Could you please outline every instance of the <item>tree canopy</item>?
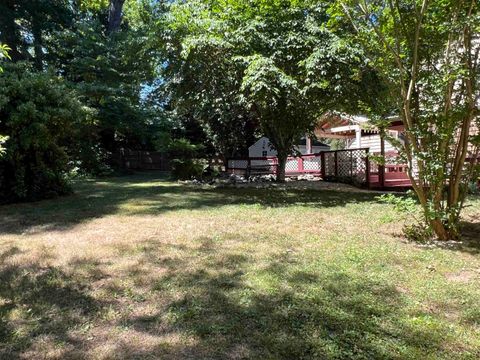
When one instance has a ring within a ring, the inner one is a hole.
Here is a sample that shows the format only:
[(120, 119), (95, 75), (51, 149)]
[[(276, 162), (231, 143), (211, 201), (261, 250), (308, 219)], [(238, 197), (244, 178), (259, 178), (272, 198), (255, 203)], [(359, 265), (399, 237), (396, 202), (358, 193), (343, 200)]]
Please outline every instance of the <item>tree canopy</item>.
[(375, 75), (366, 63), (359, 48), (352, 47), (326, 27), (329, 17), (327, 10), (329, 4), (306, 1), (280, 1), (276, 2), (254, 1), (248, 4), (235, 1), (191, 1), (187, 2), (173, 2), (161, 25), (166, 57), (164, 92), (177, 116), (192, 117), (202, 124), (207, 136), (224, 157), (238, 153), (252, 142), (252, 129), (267, 135), (279, 154), (279, 180), (283, 180), (286, 156), (292, 152), (296, 141), (307, 132), (312, 130), (320, 116), (327, 111), (336, 110), (344, 111), (357, 109), (362, 102), (369, 102), (373, 94), (378, 93), (378, 88), (369, 87), (368, 83)]

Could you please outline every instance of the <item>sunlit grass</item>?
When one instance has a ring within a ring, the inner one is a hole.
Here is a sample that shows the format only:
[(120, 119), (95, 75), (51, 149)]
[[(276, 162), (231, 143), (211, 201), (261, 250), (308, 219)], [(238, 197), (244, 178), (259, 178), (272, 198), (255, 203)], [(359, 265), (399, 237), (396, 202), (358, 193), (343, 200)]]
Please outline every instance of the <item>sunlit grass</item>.
[(190, 187), (167, 181), (154, 173), (127, 177), (76, 183), (76, 195), (35, 203), (0, 207), (0, 358), (74, 358), (109, 359), (113, 358), (210, 359), (298, 359), (303, 358), (330, 359), (474, 359), (480, 357), (480, 239), (475, 240), (479, 231), (480, 201), (472, 199), (465, 215), (468, 242), (451, 248), (425, 247), (405, 242), (401, 235), (401, 221), (391, 207), (376, 201), (377, 194), (362, 192), (262, 189), (218, 189)]

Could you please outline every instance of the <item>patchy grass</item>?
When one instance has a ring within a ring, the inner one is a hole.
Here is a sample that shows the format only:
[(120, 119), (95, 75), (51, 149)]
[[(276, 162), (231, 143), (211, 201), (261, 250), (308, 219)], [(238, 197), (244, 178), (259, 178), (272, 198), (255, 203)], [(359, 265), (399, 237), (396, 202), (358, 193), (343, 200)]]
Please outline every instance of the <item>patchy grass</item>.
[(376, 202), (374, 194), (363, 192), (193, 188), (166, 181), (154, 173), (78, 183), (76, 195), (37, 203), (0, 206), (0, 358), (53, 359), (345, 359), (475, 359), (480, 357), (480, 200), (472, 200), (465, 216), (468, 243), (451, 248), (424, 248), (404, 241), (400, 235), (401, 224), (390, 206)]

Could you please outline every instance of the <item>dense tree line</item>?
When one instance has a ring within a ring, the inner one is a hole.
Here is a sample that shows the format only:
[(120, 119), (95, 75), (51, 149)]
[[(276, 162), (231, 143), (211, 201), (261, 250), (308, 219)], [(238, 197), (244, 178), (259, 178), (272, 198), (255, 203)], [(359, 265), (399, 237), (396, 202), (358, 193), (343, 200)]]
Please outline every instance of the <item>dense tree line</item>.
[(2, 137), (2, 153), (0, 163), (0, 194), (2, 201), (36, 199), (68, 191), (65, 175), (73, 169), (84, 173), (99, 174), (108, 173), (112, 168), (112, 154), (122, 147), (138, 149), (153, 148), (157, 138), (169, 128), (162, 114), (155, 111), (142, 92), (147, 85), (154, 80), (158, 52), (153, 48), (149, 35), (153, 18), (151, 4), (146, 1), (89, 1), (47, 0), (23, 1), (10, 0), (0, 3), (0, 41), (10, 60), (3, 63), (4, 72), (0, 81), (0, 133)]

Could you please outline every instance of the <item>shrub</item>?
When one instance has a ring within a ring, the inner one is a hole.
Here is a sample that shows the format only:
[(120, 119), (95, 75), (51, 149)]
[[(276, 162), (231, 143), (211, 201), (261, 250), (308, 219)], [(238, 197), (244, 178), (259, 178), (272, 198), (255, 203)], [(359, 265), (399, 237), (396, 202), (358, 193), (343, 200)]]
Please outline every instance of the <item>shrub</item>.
[(194, 178), (201, 178), (203, 170), (203, 165), (198, 158), (198, 154), (203, 148), (203, 146), (190, 143), (187, 139), (179, 139), (171, 142), (168, 148), (169, 156), (171, 158), (172, 176), (176, 179), (184, 180)]
[(67, 146), (72, 143), (72, 139), (76, 123), (80, 121), (83, 114), (80, 104), (75, 100), (75, 96), (60, 79), (52, 74), (34, 72), (27, 64), (5, 64), (3, 73), (0, 77), (0, 134), (3, 138), (2, 151), (0, 158), (0, 202), (35, 200), (64, 194), (70, 191), (66, 177), (69, 161)]

